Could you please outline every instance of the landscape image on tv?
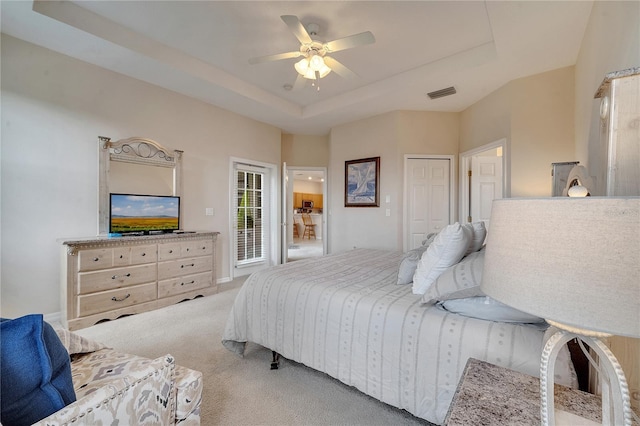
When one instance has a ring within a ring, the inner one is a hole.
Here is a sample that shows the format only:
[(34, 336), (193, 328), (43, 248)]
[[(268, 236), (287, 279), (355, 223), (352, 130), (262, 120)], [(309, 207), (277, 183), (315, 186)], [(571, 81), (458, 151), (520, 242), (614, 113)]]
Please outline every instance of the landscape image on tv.
[(110, 227), (110, 233), (123, 233), (138, 232), (161, 231), (168, 232), (179, 229), (179, 197), (167, 196), (157, 196), (122, 194), (111, 194)]

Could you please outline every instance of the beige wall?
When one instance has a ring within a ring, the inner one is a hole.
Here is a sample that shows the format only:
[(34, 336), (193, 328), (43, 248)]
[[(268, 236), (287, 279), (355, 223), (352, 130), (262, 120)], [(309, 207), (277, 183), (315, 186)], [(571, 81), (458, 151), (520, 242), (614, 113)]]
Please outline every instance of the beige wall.
[(281, 158), (283, 162), (286, 162), (288, 166), (315, 167), (327, 167), (329, 160), (329, 136), (305, 135), (282, 134)]
[[(330, 143), (329, 193), (325, 208), (329, 207), (330, 222), (329, 235), (329, 252), (338, 252), (358, 247), (402, 249), (402, 217), (403, 163), (405, 154), (457, 154), (459, 121), (457, 113), (441, 113), (406, 111), (396, 111), (346, 124), (332, 129)], [(344, 161), (381, 156), (380, 165), (380, 207), (358, 208), (344, 208)], [(386, 209), (390, 210), (390, 216), (386, 216)], [(388, 195), (390, 202), (385, 203)]]
[[(605, 175), (606, 167), (606, 159), (600, 157), (599, 124), (599, 109), (600, 101), (593, 98), (605, 75), (610, 72), (640, 66), (640, 1), (598, 1), (594, 3), (575, 67), (575, 106), (576, 159), (586, 166), (596, 181), (596, 186), (600, 187)], [(602, 195), (602, 192), (597, 192), (593, 195)]]
[[(217, 254), (218, 280), (229, 277), (229, 160), (231, 156), (280, 165), (281, 130), (276, 128), (157, 87), (47, 50), (2, 34), (2, 63), (2, 159), (1, 309), (3, 316), (12, 317), (32, 312), (46, 314), (59, 312), (59, 238), (97, 235), (98, 153), (98, 136), (108, 136), (114, 140), (134, 136), (150, 138), (171, 148), (184, 150), (183, 199), (185, 229), (221, 231)], [(205, 216), (206, 207), (215, 208), (215, 216)]]
[(573, 109), (574, 93), (573, 66), (515, 80), (489, 95), (461, 113), (460, 140), (460, 152), (465, 152), (503, 138), (507, 138), (509, 172), (511, 176), (506, 195), (515, 197), (530, 196), (551, 196), (551, 162), (574, 161), (574, 140)]

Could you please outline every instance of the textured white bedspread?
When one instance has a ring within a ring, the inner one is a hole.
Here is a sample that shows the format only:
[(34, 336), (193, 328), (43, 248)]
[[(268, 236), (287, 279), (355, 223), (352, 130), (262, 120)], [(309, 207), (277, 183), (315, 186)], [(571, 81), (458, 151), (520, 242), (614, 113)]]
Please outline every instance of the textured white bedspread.
[[(465, 317), (447, 312), (438, 305), (421, 305), (420, 296), (412, 294), (411, 285), (396, 285), (397, 273), (402, 253), (378, 250), (358, 249), (352, 251), (280, 265), (250, 276), (240, 290), (229, 317), (223, 337), (223, 344), (230, 350), (241, 355), (246, 342), (253, 342), (275, 351), (285, 357), (326, 373), (388, 404), (405, 409), (416, 416), (438, 424), (442, 423), (468, 358), (472, 357), (533, 375), (538, 376), (544, 331), (536, 326), (493, 322)], [(556, 364), (557, 382), (572, 385), (572, 370), (565, 358), (564, 365)]]

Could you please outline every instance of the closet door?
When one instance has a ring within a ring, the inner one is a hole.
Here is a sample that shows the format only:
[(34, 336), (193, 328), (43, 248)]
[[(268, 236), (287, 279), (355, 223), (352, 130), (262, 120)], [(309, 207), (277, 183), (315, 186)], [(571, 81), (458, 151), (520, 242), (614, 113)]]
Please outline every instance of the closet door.
[(405, 163), (407, 169), (405, 173), (406, 178), (405, 187), (407, 215), (407, 221), (405, 241), (405, 249), (412, 249), (420, 246), (428, 234), (432, 232), (437, 232), (450, 223), (450, 202), (452, 198), (451, 189), (451, 160), (447, 159), (421, 158), (408, 158)]

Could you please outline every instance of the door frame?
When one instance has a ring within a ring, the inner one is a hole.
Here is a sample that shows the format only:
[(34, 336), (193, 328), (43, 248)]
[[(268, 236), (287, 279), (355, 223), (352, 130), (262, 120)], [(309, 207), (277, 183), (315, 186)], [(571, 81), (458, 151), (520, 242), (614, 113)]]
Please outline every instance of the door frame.
[(403, 250), (407, 252), (409, 245), (409, 240), (407, 236), (409, 228), (409, 211), (408, 207), (409, 191), (408, 185), (409, 181), (408, 171), (408, 167), (407, 163), (409, 159), (426, 159), (449, 160), (450, 164), (450, 181), (449, 214), (449, 224), (454, 223), (456, 218), (456, 211), (455, 206), (457, 197), (456, 196), (456, 187), (457, 187), (455, 179), (456, 175), (456, 166), (455, 155), (438, 155), (416, 154), (405, 154), (403, 162), (404, 173), (403, 192), (403, 233), (402, 237), (403, 245)]
[[(228, 225), (229, 233), (229, 256), (230, 278), (247, 275), (255, 271), (277, 264), (279, 260), (280, 242), (279, 212), (280, 208), (278, 199), (280, 192), (279, 188), (280, 176), (280, 171), (276, 164), (268, 163), (244, 158), (234, 157), (230, 157), (229, 164), (229, 221)], [(264, 248), (267, 250), (265, 262), (259, 262), (253, 265), (248, 265), (237, 269), (235, 264), (236, 246), (237, 242), (235, 238), (237, 225), (236, 214), (234, 207), (235, 203), (235, 164), (239, 164), (264, 169), (268, 175), (264, 183), (269, 185), (268, 208), (265, 212), (267, 215), (268, 233), (265, 233), (266, 243)]]
[(503, 198), (510, 198), (510, 161), (508, 161), (509, 152), (506, 137), (495, 141), (467, 151), (460, 153), (459, 194), (459, 209), (458, 214), (459, 222), (466, 222), (467, 214), (469, 210), (469, 194), (470, 188), (466, 173), (470, 169), (472, 157), (476, 156), (483, 152), (498, 148), (502, 148), (502, 182)]

